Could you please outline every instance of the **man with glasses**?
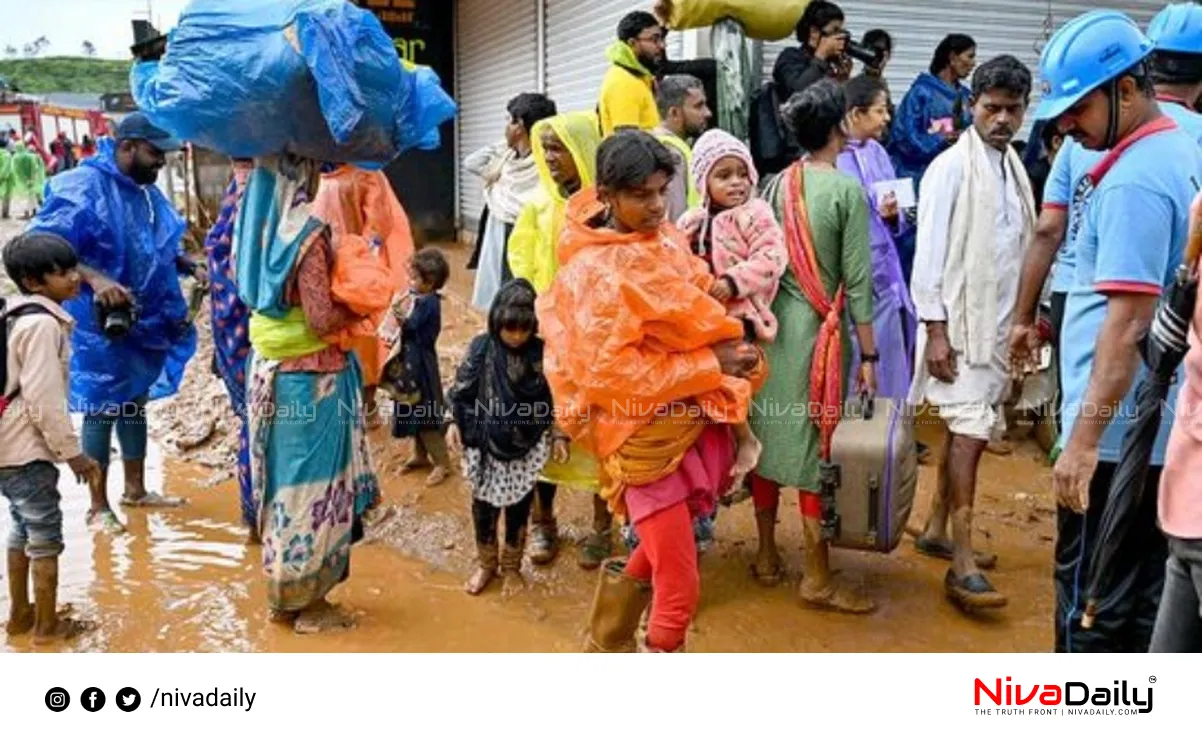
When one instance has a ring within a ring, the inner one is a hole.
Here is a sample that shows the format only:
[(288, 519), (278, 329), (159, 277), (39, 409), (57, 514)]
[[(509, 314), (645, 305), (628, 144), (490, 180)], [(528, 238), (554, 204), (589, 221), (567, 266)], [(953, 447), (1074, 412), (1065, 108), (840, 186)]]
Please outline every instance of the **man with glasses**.
[(608, 48), (606, 54), (612, 64), (602, 83), (598, 111), (603, 135), (607, 137), (620, 128), (633, 128), (650, 131), (661, 124), (653, 89), (656, 72), (665, 58), (665, 30), (657, 18), (649, 12), (637, 11), (629, 14), (622, 19), (618, 27), (618, 40)]

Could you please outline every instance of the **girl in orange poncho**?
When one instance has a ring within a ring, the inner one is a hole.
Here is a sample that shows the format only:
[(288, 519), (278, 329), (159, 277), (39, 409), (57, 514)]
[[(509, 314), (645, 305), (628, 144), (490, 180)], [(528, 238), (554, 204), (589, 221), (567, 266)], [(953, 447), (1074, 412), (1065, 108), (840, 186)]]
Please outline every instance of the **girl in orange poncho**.
[(731, 424), (745, 422), (754, 385), (763, 377), (762, 357), (755, 347), (742, 341), (743, 329), (708, 292), (714, 280), (702, 261), (690, 255), (677, 228), (665, 223), (666, 191), (675, 170), (670, 152), (654, 138), (643, 132), (623, 131), (606, 141), (598, 152), (598, 188), (580, 191), (568, 204), (567, 222), (559, 247), (560, 270), (551, 288), (538, 301), (539, 320), (546, 342), (544, 361), (562, 429), (599, 457), (603, 496), (615, 514), (632, 522), (641, 543), (628, 560), (609, 560), (604, 564), (592, 610), (587, 651), (630, 652), (642, 612), (652, 602), (646, 645), (652, 651), (680, 650), (700, 596), (692, 516), (712, 512), (718, 496), (729, 486), (736, 453)]
[(323, 167), (321, 186), (312, 206), (312, 213), (330, 225), (337, 248), (333, 291), (340, 300), (369, 316), (367, 320), (327, 340), (358, 356), (364, 377), (364, 409), (369, 427), (378, 424), (375, 394), (388, 351), (376, 334), (395, 295), (408, 288), (408, 267), (414, 252), (414, 242), (407, 217), (384, 173), (344, 165)]

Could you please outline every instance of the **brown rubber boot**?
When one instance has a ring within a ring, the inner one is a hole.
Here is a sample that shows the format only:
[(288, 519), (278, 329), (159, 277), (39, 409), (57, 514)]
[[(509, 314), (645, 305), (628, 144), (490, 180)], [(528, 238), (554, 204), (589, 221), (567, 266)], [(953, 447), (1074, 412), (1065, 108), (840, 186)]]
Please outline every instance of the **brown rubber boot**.
[(558, 554), (560, 544), (557, 521), (552, 513), (544, 513), (540, 499), (536, 496), (533, 510), (532, 525), (530, 535), (530, 557), (533, 564), (539, 566), (544, 566), (553, 562)]
[(527, 587), (521, 573), (521, 565), (525, 550), (527, 534), (526, 528), (523, 528), (519, 535), (517, 545), (511, 546), (507, 544), (502, 547), (500, 562), (500, 571), (502, 579), (502, 594), (503, 598), (509, 598), (523, 591)]
[(30, 562), (23, 549), (8, 549), (7, 554), (7, 562), (10, 605), (10, 615), (6, 625), (7, 636), (13, 637), (24, 634), (33, 629), (35, 622), (34, 604), (30, 601), (29, 590)]
[(477, 567), (465, 586), (465, 591), (470, 595), (476, 596), (482, 593), (497, 575), (499, 563), (498, 547), (496, 543), (489, 544), (477, 543)]
[(96, 629), (97, 623), (69, 618), (66, 611), (61, 612), (57, 604), (58, 574), (58, 556), (30, 560), (30, 570), (34, 590), (36, 622), (35, 626), (34, 645), (50, 644), (57, 641), (72, 639), (82, 634)]
[(622, 559), (609, 559), (602, 564), (589, 622), (589, 634), (583, 652), (620, 653), (638, 651), (635, 636), (643, 613), (651, 602), (651, 583), (637, 580), (625, 574), (626, 561)]

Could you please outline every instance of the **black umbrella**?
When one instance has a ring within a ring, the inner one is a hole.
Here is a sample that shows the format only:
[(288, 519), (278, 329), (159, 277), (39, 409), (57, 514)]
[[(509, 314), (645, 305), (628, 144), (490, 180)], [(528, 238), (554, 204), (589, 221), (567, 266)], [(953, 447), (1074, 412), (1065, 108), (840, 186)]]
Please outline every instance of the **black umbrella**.
[(1198, 295), (1198, 281), (1193, 268), (1196, 263), (1197, 252), (1192, 246), (1185, 265), (1181, 266), (1140, 346), (1141, 354), (1149, 371), (1136, 391), (1135, 422), (1125, 437), (1100, 524), (1087, 576), (1087, 601), (1081, 624), (1084, 629), (1092, 628), (1101, 601), (1123, 583), (1129, 583), (1131, 578), (1123, 568), (1121, 555), (1140, 548), (1131, 543), (1132, 526), (1145, 498), (1155, 498), (1157, 494), (1144, 492), (1153, 448), (1162, 418), (1162, 407), (1169, 392), (1175, 375), (1188, 350), (1188, 331)]

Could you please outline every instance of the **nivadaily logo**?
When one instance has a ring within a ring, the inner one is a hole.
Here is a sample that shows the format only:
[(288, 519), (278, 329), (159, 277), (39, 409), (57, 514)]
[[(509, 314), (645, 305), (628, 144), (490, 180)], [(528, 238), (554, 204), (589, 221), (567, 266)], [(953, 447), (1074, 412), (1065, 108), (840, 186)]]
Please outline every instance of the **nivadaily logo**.
[[(989, 682), (976, 678), (974, 686), (974, 701), (979, 713), (989, 713), (992, 707), (999, 707), (1002, 714), (1022, 714), (1117, 715), (1150, 713), (1153, 708), (1153, 686), (1138, 687), (1125, 681), (1113, 681), (1113, 687), (1093, 686), (1084, 682), (1073, 681), (1057, 684), (1030, 684), (1013, 683), (1011, 676), (1004, 679), (996, 678)], [(1149, 677), (1149, 684), (1155, 684), (1155, 677)]]

